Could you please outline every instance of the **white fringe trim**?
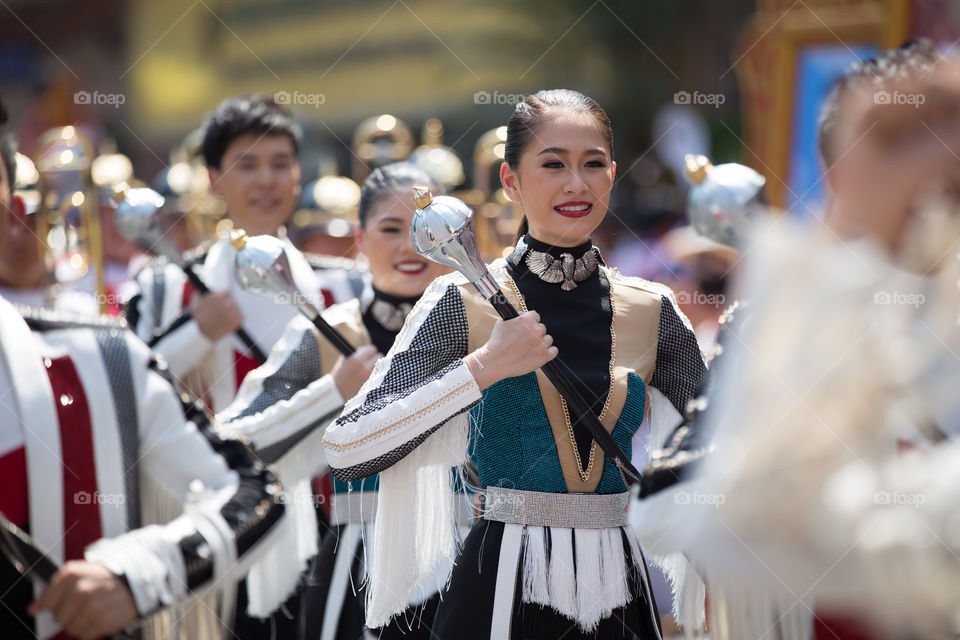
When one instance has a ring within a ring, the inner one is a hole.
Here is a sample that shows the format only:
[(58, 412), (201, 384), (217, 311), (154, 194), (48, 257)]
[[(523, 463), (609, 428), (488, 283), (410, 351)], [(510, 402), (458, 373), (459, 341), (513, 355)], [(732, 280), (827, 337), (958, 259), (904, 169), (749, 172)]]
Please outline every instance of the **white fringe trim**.
[[(220, 640), (224, 637), (218, 620), (217, 597), (216, 592), (208, 592), (186, 602), (181, 602), (161, 611), (147, 619), (141, 627), (145, 640), (161, 639), (176, 640)], [(168, 491), (149, 474), (141, 472), (141, 509), (144, 525), (155, 524), (164, 524), (172, 521), (183, 513), (183, 497), (175, 495)]]
[(710, 621), (711, 637), (715, 640), (806, 640), (813, 637), (812, 603), (801, 602), (788, 593), (782, 593), (767, 585), (763, 588), (752, 585), (711, 581), (711, 602)]
[[(276, 536), (250, 569), (247, 575), (248, 604), (247, 613), (253, 617), (266, 618), (291, 596), (298, 584), (300, 576), (307, 568), (309, 560), (317, 554), (318, 527), (314, 505), (314, 497), (308, 480), (302, 480), (291, 485), (284, 485), (285, 519), (277, 525)], [(282, 478), (279, 468), (277, 475)]]
[[(703, 629), (706, 621), (705, 602), (705, 586), (685, 557), (680, 553), (673, 553), (666, 555), (648, 555), (649, 560), (662, 570), (670, 585), (673, 596), (672, 614), (676, 622), (688, 634), (696, 633)], [(647, 385), (650, 410), (651, 452), (663, 447), (674, 431), (682, 422), (683, 418), (670, 401), (657, 388)]]
[(369, 580), (367, 586), (367, 626), (374, 628), (383, 626), (413, 603), (443, 588), (448, 582), (460, 545), (457, 524), (457, 498), (452, 485), (454, 474), (450, 471), (466, 462), (470, 423), (469, 412), (464, 412), (448, 421), (407, 456), (380, 474), (377, 515), (369, 560)]
[[(632, 598), (629, 588), (627, 558), (623, 544), (622, 528), (591, 529), (550, 528), (551, 551), (548, 562), (546, 554), (546, 532), (544, 527), (527, 526), (522, 565), (522, 602), (549, 607), (576, 622), (582, 631), (589, 633), (594, 632), (602, 620), (610, 616), (614, 610), (629, 603)], [(574, 548), (576, 556), (576, 571), (574, 567)]]
[(544, 529), (540, 527), (526, 527), (526, 540), (524, 550), (522, 580), (523, 589), (522, 594), (523, 602), (537, 604), (543, 606), (550, 606), (550, 600), (548, 586), (548, 575)]
[(565, 528), (550, 528), (551, 550), (548, 569), (550, 597), (550, 604), (556, 611), (573, 619), (577, 619), (577, 603), (576, 598), (577, 588), (573, 554), (573, 530)]

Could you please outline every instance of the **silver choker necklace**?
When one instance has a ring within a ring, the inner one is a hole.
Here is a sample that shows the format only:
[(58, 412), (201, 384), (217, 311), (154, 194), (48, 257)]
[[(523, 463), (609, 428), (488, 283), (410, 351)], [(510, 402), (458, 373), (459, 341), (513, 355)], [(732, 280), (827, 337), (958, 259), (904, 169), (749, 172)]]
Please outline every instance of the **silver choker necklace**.
[(394, 304), (376, 296), (371, 304), (370, 311), (373, 319), (385, 329), (389, 331), (399, 331), (402, 327), (408, 314), (413, 309), (413, 304), (406, 302)]
[(575, 289), (578, 283), (584, 281), (596, 271), (599, 263), (598, 251), (595, 246), (584, 253), (582, 257), (575, 259), (571, 253), (563, 252), (558, 259), (549, 253), (529, 249), (522, 238), (516, 248), (522, 254), (526, 251), (525, 261), (528, 269), (542, 280), (549, 283), (562, 283), (561, 290), (568, 291)]

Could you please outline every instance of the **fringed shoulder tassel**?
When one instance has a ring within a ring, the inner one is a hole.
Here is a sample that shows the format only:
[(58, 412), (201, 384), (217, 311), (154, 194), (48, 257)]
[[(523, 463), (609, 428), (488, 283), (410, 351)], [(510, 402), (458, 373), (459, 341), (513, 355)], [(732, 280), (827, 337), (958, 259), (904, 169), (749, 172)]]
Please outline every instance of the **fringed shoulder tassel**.
[(470, 422), (469, 412), (465, 412), (450, 419), (407, 456), (380, 474), (377, 513), (371, 551), (366, 555), (370, 559), (367, 592), (367, 625), (372, 628), (380, 627), (425, 595), (441, 590), (449, 579), (460, 544), (457, 528), (457, 497), (454, 491), (452, 469), (458, 468), (466, 461)]

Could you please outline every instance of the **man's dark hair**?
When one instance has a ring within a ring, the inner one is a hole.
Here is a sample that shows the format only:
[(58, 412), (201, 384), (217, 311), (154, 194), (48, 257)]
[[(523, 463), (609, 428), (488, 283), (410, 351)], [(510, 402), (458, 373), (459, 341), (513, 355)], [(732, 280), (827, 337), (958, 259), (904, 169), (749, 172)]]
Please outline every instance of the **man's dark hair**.
[(914, 39), (906, 42), (899, 48), (887, 50), (876, 57), (852, 64), (844, 75), (838, 79), (822, 105), (818, 122), (817, 140), (820, 156), (825, 165), (829, 167), (837, 160), (833, 145), (833, 138), (837, 124), (842, 100), (851, 87), (861, 84), (871, 86), (879, 92), (891, 80), (908, 77), (916, 73), (925, 74), (938, 62), (938, 53), (932, 43), (925, 39)]
[(5, 167), (10, 190), (13, 191), (15, 187), (16, 173), (16, 155), (17, 147), (15, 139), (12, 133), (7, 130), (6, 125), (8, 119), (8, 115), (1, 99), (0, 101), (0, 159)]
[(238, 96), (227, 99), (208, 115), (204, 123), (201, 152), (208, 167), (219, 169), (224, 152), (233, 140), (242, 134), (253, 133), (288, 136), (292, 142), (295, 154), (298, 153), (302, 132), (289, 111), (276, 103), (272, 95), (264, 94)]

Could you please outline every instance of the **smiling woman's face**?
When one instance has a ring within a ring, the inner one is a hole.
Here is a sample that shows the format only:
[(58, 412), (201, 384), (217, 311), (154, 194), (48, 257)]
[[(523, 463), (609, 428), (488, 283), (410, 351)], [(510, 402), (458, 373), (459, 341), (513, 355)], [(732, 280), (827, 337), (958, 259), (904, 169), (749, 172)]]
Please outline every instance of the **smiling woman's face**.
[(590, 114), (556, 110), (547, 113), (537, 128), (531, 141), (523, 151), (515, 170), (505, 163), (501, 167), (501, 179), (508, 197), (522, 204), (531, 235), (541, 241), (555, 246), (572, 247), (587, 241), (607, 213), (616, 166), (611, 157), (611, 151), (597, 120)]
[(366, 220), (366, 226), (357, 231), (359, 249), (368, 258), (374, 287), (382, 292), (399, 297), (415, 297), (421, 295), (434, 278), (449, 272), (449, 268), (422, 257), (415, 252), (410, 240), (409, 230), (416, 208), (409, 195), (409, 188), (390, 191), (379, 195)]

